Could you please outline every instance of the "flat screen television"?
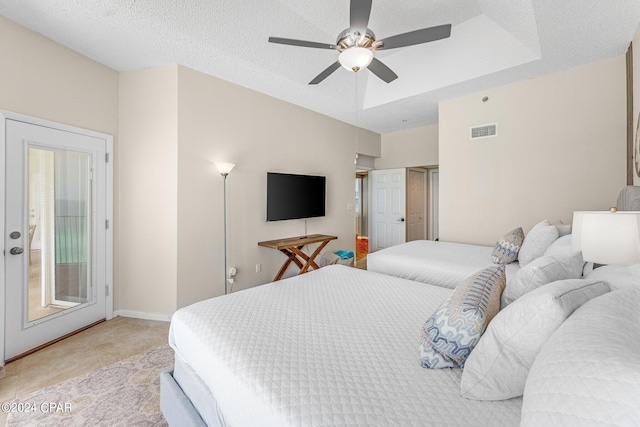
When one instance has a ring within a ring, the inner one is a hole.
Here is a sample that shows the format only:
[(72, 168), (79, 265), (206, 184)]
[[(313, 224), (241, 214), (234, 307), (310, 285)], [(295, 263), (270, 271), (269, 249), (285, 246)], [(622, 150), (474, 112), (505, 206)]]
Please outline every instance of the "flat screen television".
[(274, 221), (309, 218), (325, 216), (326, 177), (322, 176), (290, 174), (267, 172), (267, 221)]

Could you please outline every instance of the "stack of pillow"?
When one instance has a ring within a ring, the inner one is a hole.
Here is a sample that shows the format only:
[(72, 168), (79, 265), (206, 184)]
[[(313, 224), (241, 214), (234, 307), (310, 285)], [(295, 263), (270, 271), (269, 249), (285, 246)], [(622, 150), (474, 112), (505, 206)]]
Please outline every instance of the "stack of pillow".
[[(584, 264), (581, 252), (571, 252), (571, 225), (552, 225), (546, 220), (534, 226), (526, 236), (520, 227), (507, 233), (497, 243), (492, 255), (495, 265), (478, 272), (459, 285), (452, 294), (424, 324), (421, 335), (420, 354), (422, 366), (426, 368), (464, 368), (461, 383), (461, 394), (469, 399), (484, 400), (504, 400), (522, 395), (529, 370), (541, 348), (556, 330), (575, 310), (588, 301), (609, 291), (609, 284), (601, 276), (582, 278)], [(520, 270), (506, 281), (504, 264), (519, 261)]]

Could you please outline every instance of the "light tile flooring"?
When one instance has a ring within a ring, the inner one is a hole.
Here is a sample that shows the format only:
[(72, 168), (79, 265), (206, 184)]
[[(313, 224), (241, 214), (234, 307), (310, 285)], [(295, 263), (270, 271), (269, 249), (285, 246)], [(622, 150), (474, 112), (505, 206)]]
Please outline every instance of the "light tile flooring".
[[(5, 378), (0, 381), (0, 402), (6, 402), (70, 378), (86, 374), (91, 371), (167, 343), (169, 323), (120, 317), (116, 317), (11, 363), (5, 365)], [(6, 425), (7, 414), (0, 411), (0, 425)]]
[(365, 270), (367, 270), (367, 260), (366, 255), (364, 258), (355, 261), (354, 267)]

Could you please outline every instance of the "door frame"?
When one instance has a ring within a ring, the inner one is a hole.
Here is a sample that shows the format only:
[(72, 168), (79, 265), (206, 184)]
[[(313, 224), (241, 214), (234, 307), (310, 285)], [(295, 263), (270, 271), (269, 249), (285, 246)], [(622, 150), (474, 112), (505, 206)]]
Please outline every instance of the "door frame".
[(426, 167), (407, 167), (407, 181), (406, 190), (407, 194), (406, 199), (406, 230), (407, 242), (409, 237), (409, 219), (408, 221), (409, 213), (409, 191), (408, 180), (409, 172), (412, 171), (423, 173), (423, 212), (425, 220), (423, 222), (423, 234), (426, 240), (428, 240), (428, 235), (430, 218), (429, 205), (429, 201), (428, 197), (430, 192), (428, 187), (429, 183), (429, 169)]
[[(435, 167), (428, 168), (428, 189), (429, 197), (428, 202), (429, 218), (427, 240), (434, 240), (440, 236), (435, 236), (435, 234), (439, 234), (438, 230), (435, 229), (434, 218), (436, 217), (435, 213), (439, 210), (439, 190), (437, 193), (438, 197), (436, 197), (434, 189), (434, 181), (433, 176), (436, 172), (439, 178), (439, 169), (437, 166)], [(438, 181), (438, 189), (439, 187), (439, 179)]]
[[(108, 295), (106, 297), (106, 320), (113, 319), (113, 206), (113, 136), (103, 133), (34, 117), (4, 110), (0, 110), (0, 165), (6, 166), (6, 120), (12, 120), (54, 129), (93, 137), (105, 140), (107, 157), (106, 162), (106, 187), (105, 216), (108, 222), (108, 226), (106, 230), (105, 252), (106, 256), (105, 278)], [(0, 367), (4, 367), (5, 327), (5, 285), (5, 258), (6, 254), (5, 237), (6, 182), (4, 172), (0, 176), (0, 232), (3, 244), (2, 250), (4, 255), (0, 266), (0, 348), (4, 357), (0, 357)]]

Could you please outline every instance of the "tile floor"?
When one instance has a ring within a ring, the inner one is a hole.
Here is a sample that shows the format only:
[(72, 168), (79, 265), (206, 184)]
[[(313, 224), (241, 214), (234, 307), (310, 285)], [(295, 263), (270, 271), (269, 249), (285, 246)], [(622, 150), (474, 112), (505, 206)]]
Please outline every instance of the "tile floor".
[[(0, 381), (0, 402), (6, 402), (27, 394), (73, 377), (83, 375), (91, 371), (167, 343), (169, 323), (121, 317), (116, 317), (9, 364), (5, 365), (5, 378)], [(6, 425), (7, 414), (0, 411), (0, 425)]]

